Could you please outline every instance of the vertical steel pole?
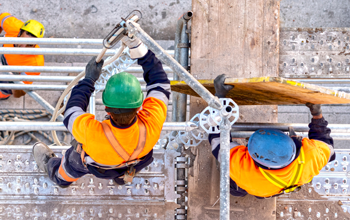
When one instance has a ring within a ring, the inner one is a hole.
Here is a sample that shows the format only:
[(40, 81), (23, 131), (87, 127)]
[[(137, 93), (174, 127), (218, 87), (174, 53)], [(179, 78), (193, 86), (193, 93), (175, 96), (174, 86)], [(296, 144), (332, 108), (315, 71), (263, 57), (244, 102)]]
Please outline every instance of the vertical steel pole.
[[(178, 47), (179, 42), (180, 44), (181, 33), (183, 22), (181, 18), (180, 18), (177, 23), (176, 31), (175, 35), (174, 54), (174, 59), (179, 62), (180, 60), (180, 50)], [(177, 116), (178, 107), (177, 109), (178, 104), (178, 101), (179, 93), (175, 92), (172, 92), (172, 101), (173, 99), (172, 106), (172, 121), (174, 122), (178, 121)], [(179, 78), (178, 76), (174, 71), (173, 76), (173, 80), (179, 80)]]
[(229, 220), (230, 218), (230, 162), (230, 125), (229, 121), (227, 117), (222, 117), (222, 120), (220, 124), (220, 160), (221, 158), (220, 167), (220, 220)]
[(89, 104), (89, 113), (95, 115), (96, 97), (95, 99), (96, 95), (94, 91), (90, 97)]
[[(180, 43), (181, 41), (180, 54), (180, 63), (187, 71), (189, 56), (189, 36), (187, 32), (187, 21), (186, 19), (183, 25), (181, 34), (181, 38)], [(180, 122), (186, 121), (186, 117), (187, 99), (187, 95), (185, 94), (180, 93), (178, 94), (177, 113), (177, 121)]]

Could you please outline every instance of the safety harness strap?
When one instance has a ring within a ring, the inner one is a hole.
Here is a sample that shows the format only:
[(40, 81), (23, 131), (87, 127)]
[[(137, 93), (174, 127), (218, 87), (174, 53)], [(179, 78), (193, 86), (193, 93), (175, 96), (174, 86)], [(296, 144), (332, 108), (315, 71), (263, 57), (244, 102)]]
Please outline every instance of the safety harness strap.
[(130, 161), (135, 160), (140, 154), (144, 148), (146, 140), (146, 134), (147, 136), (146, 128), (143, 122), (138, 118), (139, 133), (139, 137), (138, 144), (131, 156), (126, 152), (124, 148), (120, 145), (118, 141), (115, 137), (111, 129), (107, 123), (103, 122), (102, 121), (102, 126), (106, 137), (113, 148), (119, 156), (123, 158), (123, 160), (127, 162)]
[(125, 149), (121, 147), (121, 146), (115, 137), (108, 124), (104, 122), (101, 123), (103, 128), (104, 133), (110, 144), (114, 149), (118, 155), (122, 158), (123, 158), (124, 161), (128, 161), (130, 156), (129, 155), (125, 150)]
[(270, 182), (276, 186), (280, 188), (282, 188), (281, 192), (288, 193), (293, 191), (298, 187), (297, 184), (299, 181), (300, 180), (304, 165), (305, 161), (305, 157), (304, 152), (302, 147), (300, 150), (300, 154), (298, 158), (298, 164), (296, 168), (294, 169), (292, 177), (289, 182), (290, 183), (287, 183), (280, 178), (275, 175), (274, 175), (259, 167), (259, 169), (265, 178)]
[(143, 150), (145, 145), (147, 133), (146, 128), (143, 122), (139, 119), (138, 118), (139, 133), (139, 137), (138, 144), (136, 148), (130, 157), (129, 160), (130, 161), (137, 159), (137, 158)]

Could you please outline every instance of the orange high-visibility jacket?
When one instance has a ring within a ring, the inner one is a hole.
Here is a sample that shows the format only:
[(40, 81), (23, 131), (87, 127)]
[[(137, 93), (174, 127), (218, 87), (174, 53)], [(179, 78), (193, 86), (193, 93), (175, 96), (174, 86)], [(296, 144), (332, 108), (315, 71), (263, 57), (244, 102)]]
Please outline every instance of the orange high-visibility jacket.
[[(261, 197), (267, 197), (275, 195), (281, 192), (282, 189), (276, 186), (264, 177), (259, 168), (249, 154), (247, 146), (236, 146), (230, 150), (230, 176), (232, 180), (236, 182), (237, 185), (248, 192), (249, 194)], [(302, 141), (302, 148), (304, 149), (305, 157), (305, 162), (303, 171), (300, 179), (297, 185), (302, 185), (308, 183), (314, 176), (318, 175), (320, 171), (328, 162), (331, 152), (329, 146), (325, 143), (321, 141), (305, 138)], [(280, 178), (286, 182), (289, 182), (298, 163), (295, 159), (291, 164), (284, 168), (277, 170), (264, 170)]]
[[(105, 165), (117, 165), (125, 162), (116, 152), (109, 142), (104, 133), (101, 122), (95, 120), (94, 115), (86, 113), (79, 116), (74, 120), (72, 131), (73, 135), (77, 141), (83, 144), (84, 151), (97, 163)], [(160, 136), (161, 131), (166, 118), (167, 110), (166, 104), (160, 99), (153, 97), (148, 97), (143, 101), (142, 109), (138, 114), (138, 120), (142, 120), (146, 127), (147, 133), (146, 142), (143, 150), (137, 158), (141, 158), (148, 154), (156, 144)], [(111, 124), (111, 120), (104, 120), (110, 127), (114, 135), (122, 147), (126, 150), (130, 156), (137, 147), (139, 136), (139, 128), (137, 122), (127, 128), (118, 128), (112, 125)]]
[[(10, 54), (5, 54), (4, 56), (8, 65), (23, 66), (44, 66), (44, 56), (42, 55), (30, 55)], [(6, 32), (5, 37), (17, 37), (24, 22), (14, 17), (9, 13), (3, 13), (1, 14), (0, 15), (0, 27)], [(22, 73), (20, 74), (33, 75), (40, 75), (40, 73), (36, 72), (25, 72), (27, 73)], [(12, 44), (4, 44), (3, 47), (14, 47), (14, 45)], [(32, 84), (32, 82), (25, 82), (27, 81), (23, 82), (27, 84)], [(38, 44), (37, 46), (36, 44), (35, 48), (39, 48)]]

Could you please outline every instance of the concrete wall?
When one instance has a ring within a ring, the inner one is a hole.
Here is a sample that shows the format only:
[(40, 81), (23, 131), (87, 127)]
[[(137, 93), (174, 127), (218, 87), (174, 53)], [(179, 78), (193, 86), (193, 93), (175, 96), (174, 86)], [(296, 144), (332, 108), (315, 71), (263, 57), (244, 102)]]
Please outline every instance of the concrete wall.
[(350, 4), (350, 0), (281, 0), (280, 8), (281, 12), (281, 27), (350, 27), (350, 10), (349, 8)]
[[(142, 0), (117, 1), (79, 0), (52, 0), (48, 1), (40, 0), (7, 0), (0, 3), (0, 12), (9, 12), (23, 20), (31, 19), (35, 19), (43, 23), (46, 28), (46, 37), (68, 37), (91, 38), (101, 38), (105, 36), (120, 19), (121, 16), (125, 16), (131, 11), (135, 9), (139, 9), (143, 12), (144, 18), (141, 22), (142, 27), (153, 37), (158, 40), (173, 40), (175, 31), (176, 21), (181, 14), (186, 11), (191, 9), (192, 0), (152, 0), (148, 1)], [(350, 27), (349, 0), (281, 0), (281, 27)]]
[(152, 0), (148, 1), (144, 0), (88, 0), (34, 0), (30, 1), (26, 0), (7, 0), (0, 3), (0, 12), (8, 12), (22, 20), (35, 19), (43, 23), (46, 28), (46, 33), (45, 37), (53, 37), (57, 38), (61, 37), (94, 38), (103, 38), (108, 34), (117, 23), (121, 21), (121, 17), (127, 16), (132, 10), (137, 9), (141, 10), (143, 14), (143, 19), (140, 23), (145, 30), (153, 37), (158, 40), (169, 40), (174, 38), (176, 22), (180, 15), (186, 11), (191, 9), (191, 0)]

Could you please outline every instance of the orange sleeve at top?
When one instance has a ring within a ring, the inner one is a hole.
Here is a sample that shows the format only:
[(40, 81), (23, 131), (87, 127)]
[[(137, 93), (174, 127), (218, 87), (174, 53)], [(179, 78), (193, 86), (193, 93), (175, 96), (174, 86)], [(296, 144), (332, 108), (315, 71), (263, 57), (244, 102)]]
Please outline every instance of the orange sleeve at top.
[(20, 29), (24, 23), (20, 20), (16, 18), (9, 13), (5, 12), (5, 13), (0, 14), (0, 25), (1, 27), (6, 33), (5, 37), (17, 37), (18, 33), (19, 33)]

